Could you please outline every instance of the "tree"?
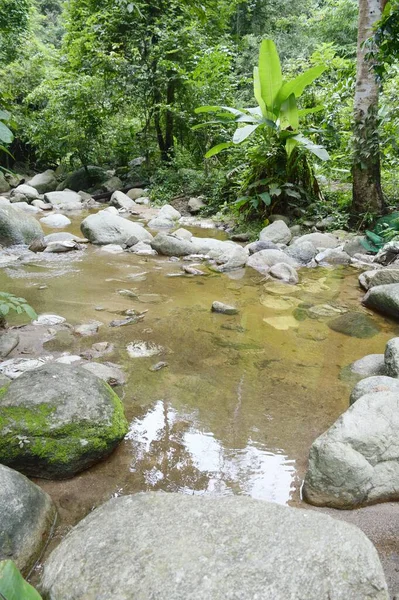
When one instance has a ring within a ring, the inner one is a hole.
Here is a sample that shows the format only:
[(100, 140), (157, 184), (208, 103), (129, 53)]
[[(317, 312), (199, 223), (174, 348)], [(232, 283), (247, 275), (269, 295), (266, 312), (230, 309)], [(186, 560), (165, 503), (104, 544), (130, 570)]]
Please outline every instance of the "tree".
[(29, 14), (31, 7), (31, 0), (0, 0), (0, 62), (9, 62), (14, 58), (18, 50), (21, 37), (28, 28), (29, 20)]
[(352, 209), (356, 215), (368, 212), (375, 213), (380, 213), (384, 206), (384, 202), (381, 185), (380, 152), (378, 125), (378, 114), (379, 84), (377, 80), (375, 69), (375, 58), (367, 43), (373, 34), (375, 25), (380, 19), (386, 4), (388, 0), (359, 0), (358, 44), (357, 49), (357, 70), (354, 113), (354, 152), (353, 175), (353, 194)]

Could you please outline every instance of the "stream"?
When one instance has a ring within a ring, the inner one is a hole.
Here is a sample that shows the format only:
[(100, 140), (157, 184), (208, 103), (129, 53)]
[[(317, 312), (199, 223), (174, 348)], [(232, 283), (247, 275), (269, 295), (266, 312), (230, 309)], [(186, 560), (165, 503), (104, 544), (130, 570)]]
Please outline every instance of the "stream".
[[(38, 312), (61, 315), (73, 326), (96, 320), (103, 323), (96, 336), (81, 338), (65, 330), (44, 345), (44, 354), (62, 352), (76, 354), (88, 351), (95, 342), (110, 342), (115, 349), (101, 359), (120, 365), (127, 378), (126, 385), (115, 389), (122, 399), (130, 426), (126, 438), (109, 458), (68, 481), (35, 480), (54, 500), (60, 513), (56, 533), (50, 545), (50, 551), (73, 525), (110, 497), (152, 490), (189, 494), (242, 495), (283, 504), (310, 508), (301, 501), (300, 491), (311, 443), (347, 409), (353, 382), (341, 374), (342, 367), (367, 354), (383, 352), (386, 342), (399, 332), (397, 323), (364, 309), (360, 303), (363, 294), (357, 283), (358, 271), (349, 267), (301, 269), (299, 286), (268, 282), (251, 268), (222, 274), (210, 271), (206, 277), (182, 275), (182, 262), (162, 257), (143, 257), (128, 253), (112, 254), (90, 244), (84, 251), (39, 258), (28, 264), (16, 263), (1, 270), (0, 289), (25, 297)], [(388, 581), (397, 583), (399, 559), (390, 537), (398, 534), (398, 509), (391, 503), (353, 511), (323, 510), (360, 526), (372, 539), (381, 553)], [(338, 333), (328, 327), (329, 318), (309, 318), (297, 309), (327, 304), (341, 310), (353, 310), (371, 316), (378, 332), (373, 337), (362, 339)], [(131, 308), (145, 315), (141, 321), (121, 327), (108, 326)], [(239, 315), (230, 316), (210, 312), (215, 299), (238, 307)], [(224, 233), (217, 230), (190, 230), (196, 235), (225, 237)], [(82, 214), (66, 230), (78, 235)], [(159, 361), (168, 363), (161, 370), (150, 370)]]

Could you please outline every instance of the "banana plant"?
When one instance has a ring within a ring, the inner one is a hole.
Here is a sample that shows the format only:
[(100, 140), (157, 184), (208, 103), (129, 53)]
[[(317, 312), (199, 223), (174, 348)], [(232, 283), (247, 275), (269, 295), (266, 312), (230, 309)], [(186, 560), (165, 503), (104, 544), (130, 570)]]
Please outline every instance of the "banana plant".
[(290, 157), (295, 147), (300, 144), (322, 160), (329, 160), (329, 155), (322, 146), (315, 144), (299, 132), (299, 121), (301, 116), (323, 110), (322, 106), (299, 110), (297, 102), (306, 88), (324, 72), (326, 67), (322, 65), (315, 66), (296, 77), (288, 81), (283, 80), (281, 65), (277, 49), (273, 41), (265, 38), (261, 43), (259, 55), (259, 64), (254, 69), (253, 75), (254, 93), (258, 106), (239, 110), (235, 108), (226, 106), (201, 106), (194, 111), (198, 114), (205, 113), (215, 113), (217, 120), (193, 127), (198, 129), (212, 123), (220, 123), (233, 122), (237, 124), (237, 128), (233, 136), (232, 141), (219, 144), (210, 149), (205, 156), (209, 158), (228, 148), (242, 143), (258, 130), (266, 129), (273, 130), (285, 147), (288, 157)]
[(5, 153), (10, 154), (5, 145), (11, 144), (14, 138), (13, 134), (9, 128), (6, 124), (10, 119), (10, 114), (4, 110), (0, 110), (0, 151), (7, 152)]

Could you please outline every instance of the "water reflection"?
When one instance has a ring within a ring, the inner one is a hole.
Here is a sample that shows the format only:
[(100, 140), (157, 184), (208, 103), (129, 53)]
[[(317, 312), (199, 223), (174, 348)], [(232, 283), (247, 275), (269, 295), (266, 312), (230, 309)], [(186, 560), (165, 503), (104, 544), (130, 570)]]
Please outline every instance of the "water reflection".
[(295, 462), (278, 450), (273, 452), (250, 439), (244, 449), (227, 448), (209, 432), (204, 432), (200, 430), (194, 414), (182, 414), (163, 401), (157, 401), (144, 417), (133, 420), (127, 438), (132, 445), (134, 459), (131, 465), (131, 472), (142, 478), (143, 489), (161, 489), (169, 491), (178, 491), (189, 494), (210, 494), (219, 495), (242, 494), (283, 504), (287, 503), (293, 491), (296, 473)]

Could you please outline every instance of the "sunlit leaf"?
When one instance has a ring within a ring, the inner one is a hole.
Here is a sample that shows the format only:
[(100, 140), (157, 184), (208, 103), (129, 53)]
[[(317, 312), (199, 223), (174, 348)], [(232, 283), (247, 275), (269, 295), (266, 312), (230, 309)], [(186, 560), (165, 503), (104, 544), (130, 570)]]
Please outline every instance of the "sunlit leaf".
[(259, 54), (259, 79), (262, 98), (268, 110), (273, 113), (274, 111), (274, 105), (278, 94), (283, 83), (282, 76), (280, 59), (274, 41), (267, 39), (262, 41)]
[(11, 131), (4, 123), (0, 121), (0, 142), (8, 144), (12, 143), (14, 137), (12, 132)]
[(222, 151), (234, 145), (232, 142), (225, 142), (227, 143), (222, 143), (217, 145), (212, 148), (205, 154), (205, 158), (210, 158), (218, 154)]
[(322, 65), (318, 65), (311, 68), (298, 76), (292, 80), (285, 83), (284, 84), (278, 94), (277, 100), (277, 104), (280, 105), (288, 99), (291, 94), (294, 94), (296, 98), (299, 98), (302, 94), (305, 88), (312, 83), (316, 79), (326, 70), (326, 66)]
[(257, 125), (247, 125), (241, 128), (238, 128), (235, 132), (233, 138), (233, 143), (235, 144), (239, 144), (241, 143), (256, 131), (256, 130), (259, 126), (259, 124), (255, 124)]
[(0, 598), (7, 600), (41, 600), (41, 597), (37, 591), (25, 581), (13, 561), (8, 560), (0, 562)]

